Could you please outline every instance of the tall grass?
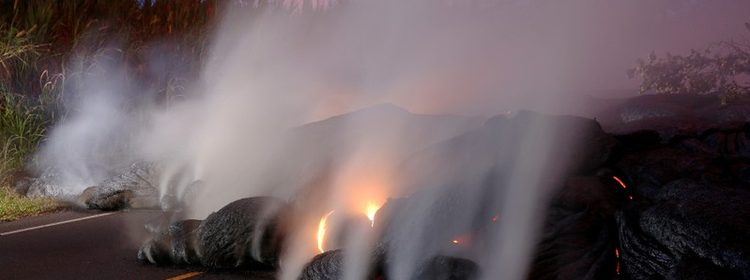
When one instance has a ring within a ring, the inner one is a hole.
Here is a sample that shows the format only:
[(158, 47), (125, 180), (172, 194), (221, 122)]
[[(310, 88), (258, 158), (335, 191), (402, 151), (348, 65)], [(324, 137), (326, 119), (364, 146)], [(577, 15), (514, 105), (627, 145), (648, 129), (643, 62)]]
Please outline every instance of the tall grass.
[(49, 198), (29, 198), (21, 196), (11, 190), (11, 189), (0, 186), (0, 222), (8, 221), (12, 221), (23, 217), (36, 215), (47, 212), (54, 211), (63, 207), (63, 205)]
[(38, 144), (44, 136), (47, 124), (40, 106), (30, 103), (25, 97), (6, 92), (3, 95), (2, 106), (0, 106), (0, 142), (2, 145), (0, 152), (0, 174), (8, 174), (15, 169), (21, 167), (26, 159), (35, 151)]
[(25, 88), (29, 83), (28, 78), (35, 75), (36, 67), (35, 63), (41, 55), (40, 50), (43, 46), (32, 42), (29, 35), (33, 30), (19, 30), (0, 24), (0, 171), (0, 179), (4, 179), (10, 172), (22, 166), (24, 161), (35, 149), (44, 134), (45, 127), (44, 120), (37, 104), (31, 100), (33, 95), (26, 96), (12, 92), (12, 88)]
[(158, 41), (161, 52), (169, 54), (168, 60), (179, 68), (180, 74), (167, 73), (161, 79), (142, 79), (152, 83), (148, 87), (160, 92), (166, 100), (184, 90), (183, 84), (200, 70), (206, 53), (207, 36), (215, 25), (217, 11), (233, 1), (205, 0), (12, 0), (0, 2), (0, 184), (14, 171), (23, 168), (44, 138), (48, 127), (65, 118), (67, 111), (64, 101), (76, 82), (90, 70), (91, 65), (80, 65), (92, 60), (73, 59), (79, 57), (91, 57), (114, 45), (121, 54), (122, 61), (135, 76), (149, 74), (140, 72), (149, 61), (148, 45)]

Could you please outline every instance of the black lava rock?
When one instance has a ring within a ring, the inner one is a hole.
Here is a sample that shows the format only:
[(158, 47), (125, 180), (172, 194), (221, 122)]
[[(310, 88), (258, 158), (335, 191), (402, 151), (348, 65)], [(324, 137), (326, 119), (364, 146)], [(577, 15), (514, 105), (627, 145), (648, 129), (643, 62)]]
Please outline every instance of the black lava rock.
[(254, 197), (241, 199), (233, 202), (208, 216), (201, 224), (197, 230), (197, 242), (198, 254), (202, 265), (209, 267), (222, 268), (237, 267), (247, 265), (261, 264), (268, 266), (275, 266), (278, 262), (284, 235), (281, 224), (283, 219), (281, 215), (286, 205), (283, 201), (270, 197)]
[(135, 197), (133, 190), (119, 189), (107, 189), (97, 186), (93, 186), (84, 190), (79, 196), (79, 200), (89, 209), (97, 209), (105, 211), (113, 211), (123, 209), (129, 207), (131, 198)]
[(479, 278), (479, 268), (477, 264), (470, 260), (461, 258), (439, 255), (429, 259), (417, 269), (416, 274), (412, 279), (425, 280), (470, 280)]
[(137, 256), (138, 260), (145, 263), (160, 264), (199, 264), (200, 262), (196, 252), (196, 245), (197, 229), (201, 222), (200, 220), (194, 220), (192, 219), (179, 221), (172, 224), (164, 231), (157, 232), (153, 238), (145, 243), (140, 249)]
[(78, 202), (90, 209), (95, 209), (107, 211), (112, 211), (127, 208), (159, 208), (159, 192), (152, 183), (155, 181), (156, 172), (153, 164), (143, 163), (135, 163), (120, 173), (96, 185), (85, 189), (78, 197)]
[(344, 255), (343, 251), (339, 249), (340, 250), (332, 250), (316, 255), (304, 268), (299, 278), (301, 280), (332, 280), (343, 279), (343, 273)]
[(552, 200), (551, 206), (547, 213), (543, 233), (536, 250), (536, 256), (532, 265), (529, 279), (606, 279), (614, 277), (616, 268), (615, 247), (616, 232), (612, 226), (614, 222), (613, 215), (615, 210), (616, 192), (618, 186), (608, 182), (606, 178), (592, 177), (573, 177), (568, 180), (565, 185)]
[(692, 262), (703, 263), (711, 270), (720, 270), (733, 275), (741, 275), (743, 279), (750, 278), (750, 244), (750, 209), (745, 205), (750, 198), (750, 192), (744, 189), (709, 185), (683, 178), (670, 183), (664, 186), (653, 203), (637, 205), (626, 208), (618, 218), (620, 240), (623, 250), (623, 269), (632, 279), (649, 279), (667, 277), (679, 271), (678, 276), (690, 272), (680, 267), (689, 257)]

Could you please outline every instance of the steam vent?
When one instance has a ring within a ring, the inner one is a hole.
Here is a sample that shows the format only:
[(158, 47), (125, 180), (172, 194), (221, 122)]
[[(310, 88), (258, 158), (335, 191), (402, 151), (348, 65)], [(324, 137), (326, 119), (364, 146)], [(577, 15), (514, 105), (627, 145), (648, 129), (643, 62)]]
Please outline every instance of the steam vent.
[(555, 1), (535, 0), (37, 0), (0, 2), (0, 279), (220, 279), (367, 280), (750, 279), (750, 1), (710, 0)]

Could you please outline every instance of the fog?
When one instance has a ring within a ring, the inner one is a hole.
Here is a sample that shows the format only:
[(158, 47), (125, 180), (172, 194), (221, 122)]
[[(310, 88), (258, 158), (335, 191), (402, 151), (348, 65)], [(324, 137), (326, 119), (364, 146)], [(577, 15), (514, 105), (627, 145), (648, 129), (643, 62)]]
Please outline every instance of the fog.
[[(115, 68), (83, 82), (92, 85), (79, 92), (72, 116), (55, 128), (39, 157), (42, 164), (62, 170), (69, 194), (102, 180), (105, 172), (138, 161), (155, 162), (160, 166), (162, 195), (172, 194), (182, 199), (186, 208), (182, 217), (202, 218), (237, 198), (271, 194), (311, 209), (301, 218), (282, 263), (282, 279), (294, 279), (304, 263), (314, 255), (314, 230), (320, 217), (331, 210), (361, 213), (369, 202), (381, 205), (390, 197), (403, 197), (428, 187), (401, 180), (400, 165), (413, 154), (436, 143), (476, 129), (487, 117), (525, 109), (551, 113), (569, 113), (585, 95), (608, 97), (635, 94), (637, 81), (627, 79), (626, 70), (651, 51), (678, 53), (728, 39), (747, 39), (748, 1), (542, 1), (514, 1), (354, 0), (338, 2), (317, 1), (309, 7), (288, 0), (278, 9), (249, 13), (248, 8), (228, 10), (212, 42), (208, 61), (200, 75), (188, 85), (190, 95), (182, 101), (167, 107), (140, 101), (137, 89), (123, 82), (133, 79)], [(492, 204), (505, 216), (486, 250), (468, 254), (486, 268), (483, 279), (524, 279), (539, 221), (538, 204), (543, 203), (556, 173), (546, 171), (551, 163), (563, 165), (554, 151), (564, 127), (550, 127), (551, 123), (531, 121), (529, 127), (515, 131), (523, 144), (501, 156), (487, 158), (487, 166), (503, 166), (510, 175), (496, 183), (499, 190)], [(391, 252), (398, 264), (389, 274), (395, 279), (408, 279), (426, 251), (440, 248), (421, 248), (410, 239), (426, 234), (418, 221), (430, 221), (432, 204), (442, 196), (438, 195), (416, 204), (403, 225), (394, 231), (400, 246)], [(415, 114), (450, 114), (470, 117), (437, 125), (412, 120)], [(455, 178), (436, 177), (444, 181), (461, 182), (470, 202), (481, 197), (466, 173)], [(372, 244), (372, 236), (364, 234), (355, 243), (361, 258)], [(364, 275), (364, 262), (355, 257), (347, 271), (353, 277)], [(457, 212), (469, 217), (484, 210), (468, 208)], [(386, 102), (405, 109), (388, 106), (369, 107)], [(347, 117), (333, 117), (366, 108)], [(434, 192), (443, 193), (453, 191), (440, 187)], [(494, 143), (500, 151), (507, 143)], [(426, 171), (424, 177), (437, 176)]]

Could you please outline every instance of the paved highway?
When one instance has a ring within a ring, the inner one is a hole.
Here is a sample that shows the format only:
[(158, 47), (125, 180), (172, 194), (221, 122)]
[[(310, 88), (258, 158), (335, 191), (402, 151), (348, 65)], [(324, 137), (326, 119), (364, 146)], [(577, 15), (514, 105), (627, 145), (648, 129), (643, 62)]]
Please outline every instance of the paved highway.
[(0, 279), (184, 279), (274, 279), (273, 274), (269, 272), (231, 271), (209, 271), (201, 267), (162, 267), (138, 263), (136, 256), (138, 248), (148, 235), (144, 226), (147, 222), (156, 220), (160, 215), (159, 211), (134, 210), (119, 212), (90, 212), (66, 211), (28, 218), (12, 222), (0, 223)]

